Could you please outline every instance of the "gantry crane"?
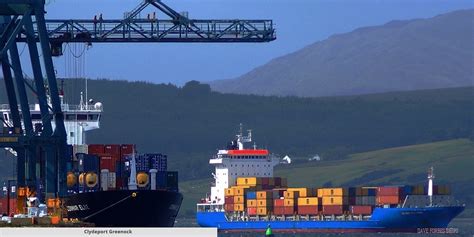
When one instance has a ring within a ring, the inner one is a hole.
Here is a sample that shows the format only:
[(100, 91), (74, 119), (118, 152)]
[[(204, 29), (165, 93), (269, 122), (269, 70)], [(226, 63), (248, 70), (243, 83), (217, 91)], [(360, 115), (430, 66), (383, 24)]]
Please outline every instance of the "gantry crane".
[[(182, 43), (197, 42), (226, 42), (230, 43), (249, 42), (268, 42), (276, 39), (272, 20), (200, 20), (187, 18), (187, 14), (181, 14), (166, 5), (160, 0), (144, 0), (134, 9), (126, 14), (123, 19), (109, 20), (103, 19), (100, 15), (88, 20), (55, 20), (45, 19), (45, 0), (0, 0), (0, 58), (13, 126), (0, 119), (6, 129), (0, 135), (0, 147), (11, 147), (17, 152), (17, 182), (19, 187), (33, 187), (38, 184), (39, 175), (36, 169), (39, 157), (45, 157), (44, 167), (40, 167), (44, 175), (43, 179), (45, 198), (55, 198), (64, 196), (66, 192), (66, 133), (52, 57), (62, 55), (62, 44), (67, 43), (142, 43), (178, 42)], [(27, 94), (27, 89), (32, 90), (38, 101), (42, 118), (42, 129), (41, 134), (36, 133), (32, 125)], [(19, 43), (27, 43), (33, 75), (34, 86), (24, 78), (17, 45)], [(150, 6), (163, 15), (153, 13), (144, 18), (140, 17), (143, 10)], [(52, 121), (55, 125), (53, 130)]]

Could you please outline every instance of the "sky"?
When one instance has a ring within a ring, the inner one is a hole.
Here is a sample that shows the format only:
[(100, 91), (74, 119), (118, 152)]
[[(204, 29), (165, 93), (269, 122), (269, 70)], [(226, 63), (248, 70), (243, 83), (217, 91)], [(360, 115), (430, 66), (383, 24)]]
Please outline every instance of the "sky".
[[(267, 43), (235, 43), (231, 44), (215, 43), (154, 43), (138, 44), (134, 43), (96, 44), (84, 51), (84, 55), (77, 62), (78, 66), (74, 67), (73, 58), (70, 52), (75, 50), (77, 55), (82, 51), (83, 45), (70, 45), (65, 56), (53, 59), (58, 78), (79, 75), (91, 78), (104, 78), (117, 80), (144, 81), (159, 83), (170, 83), (181, 85), (190, 80), (206, 81), (235, 78), (273, 59), (295, 51), (313, 43), (323, 40), (334, 34), (349, 32), (360, 27), (379, 25), (394, 20), (425, 18), (460, 9), (474, 8), (473, 0), (360, 0), (356, 1), (344, 0), (162, 0), (178, 12), (187, 11), (190, 18), (201, 19), (273, 19), (275, 25), (277, 37), (275, 41)], [(102, 13), (104, 19), (119, 19), (123, 17), (123, 13), (134, 8), (141, 0), (47, 0), (47, 19), (92, 19), (95, 14)], [(149, 13), (155, 10), (148, 7), (144, 12)]]

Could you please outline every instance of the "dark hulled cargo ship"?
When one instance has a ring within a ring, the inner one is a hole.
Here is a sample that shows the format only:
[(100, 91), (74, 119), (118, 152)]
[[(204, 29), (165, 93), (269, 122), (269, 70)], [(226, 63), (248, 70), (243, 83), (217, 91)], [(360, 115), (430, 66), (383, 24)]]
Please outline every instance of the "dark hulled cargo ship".
[[(138, 154), (134, 144), (117, 144), (107, 145), (99, 144), (89, 145), (85, 144), (85, 132), (100, 128), (102, 108), (102, 103), (89, 104), (88, 99), (83, 99), (81, 93), (81, 100), (79, 105), (62, 104), (65, 118), (64, 124), (68, 135), (67, 140), (68, 144), (67, 181), (67, 195), (58, 199), (45, 200), (41, 197), (42, 189), (41, 181), (38, 181), (34, 192), (21, 188), (17, 190), (16, 185), (12, 182), (5, 183), (0, 196), (0, 214), (25, 217), (38, 214), (36, 210), (38, 206), (26, 206), (27, 200), (33, 197), (45, 203), (49, 214), (60, 210), (64, 218), (75, 219), (93, 224), (100, 227), (172, 227), (174, 223), (183, 199), (178, 187), (178, 173), (167, 170), (167, 156), (160, 154)], [(30, 111), (34, 127), (41, 127), (41, 119), (39, 105), (34, 105)], [(11, 123), (9, 107), (5, 105), (0, 108), (0, 113), (7, 123)], [(10, 149), (11, 154), (16, 155), (14, 151)]]

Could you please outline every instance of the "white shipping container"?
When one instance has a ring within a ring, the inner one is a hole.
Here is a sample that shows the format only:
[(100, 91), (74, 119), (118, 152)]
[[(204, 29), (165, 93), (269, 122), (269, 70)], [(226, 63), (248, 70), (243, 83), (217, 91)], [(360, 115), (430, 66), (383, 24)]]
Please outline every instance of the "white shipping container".
[(108, 188), (114, 188), (112, 189), (116, 188), (116, 173), (112, 172), (110, 174), (109, 172), (108, 181)]

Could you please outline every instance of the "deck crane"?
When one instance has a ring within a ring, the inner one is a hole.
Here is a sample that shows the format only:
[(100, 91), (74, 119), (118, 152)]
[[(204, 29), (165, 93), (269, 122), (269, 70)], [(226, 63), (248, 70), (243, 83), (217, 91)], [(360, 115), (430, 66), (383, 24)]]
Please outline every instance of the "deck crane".
[[(213, 43), (268, 42), (276, 39), (272, 20), (212, 20), (189, 19), (186, 14), (180, 14), (159, 0), (144, 0), (134, 9), (126, 14), (123, 19), (104, 19), (100, 16), (87, 20), (74, 19), (64, 20), (45, 19), (45, 0), (0, 0), (0, 59), (9, 106), (13, 123), (6, 123), (3, 117), (0, 121), (4, 128), (0, 136), (0, 147), (10, 147), (17, 152), (17, 182), (19, 187), (35, 187), (40, 179), (39, 172), (36, 168), (40, 157), (45, 158), (44, 166), (39, 167), (42, 173), (41, 182), (44, 186), (44, 199), (63, 197), (66, 192), (66, 133), (52, 57), (62, 55), (62, 44), (67, 43), (151, 43), (173, 42), (180, 43), (200, 42)], [(43, 127), (40, 134), (32, 127), (27, 89), (31, 90), (36, 96), (40, 108)], [(16, 43), (25, 43), (29, 52), (29, 61), (33, 74), (33, 85), (25, 79)], [(140, 14), (148, 7), (152, 7), (162, 14), (160, 19), (153, 14), (141, 19)]]

